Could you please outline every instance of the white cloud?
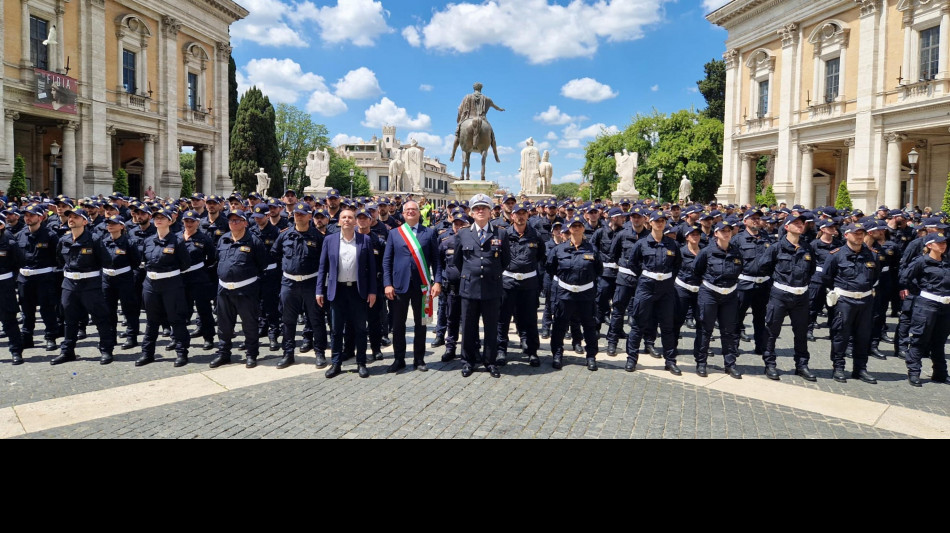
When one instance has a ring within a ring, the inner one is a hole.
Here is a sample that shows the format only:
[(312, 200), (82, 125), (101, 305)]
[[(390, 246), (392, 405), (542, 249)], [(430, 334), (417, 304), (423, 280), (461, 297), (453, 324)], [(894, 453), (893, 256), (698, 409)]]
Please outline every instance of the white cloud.
[(431, 117), (421, 113), (417, 114), (415, 119), (411, 118), (406, 109), (397, 107), (395, 103), (388, 98), (384, 97), (379, 103), (373, 105), (365, 111), (365, 119), (362, 123), (363, 126), (370, 128), (380, 128), (386, 125), (391, 125), (416, 130), (428, 130), (431, 126)]
[(558, 139), (558, 135), (556, 133), (552, 131), (547, 133), (546, 138), (548, 140), (553, 141)]
[(420, 34), (417, 28), (410, 26), (403, 29), (402, 35), (406, 40), (412, 47), (420, 47), (422, 43)]
[(575, 122), (586, 120), (586, 117), (573, 117), (562, 112), (556, 105), (551, 105), (548, 110), (535, 115), (534, 120), (550, 125), (563, 125)]
[(349, 109), (346, 104), (340, 97), (325, 91), (316, 91), (311, 96), (306, 106), (307, 112), (320, 114), (324, 116), (331, 117), (344, 113)]
[(661, 22), (663, 16), (662, 5), (666, 0), (600, 0), (592, 4), (583, 1), (575, 0), (566, 5), (561, 2), (545, 0), (494, 0), (476, 4), (469, 2), (448, 4), (443, 10), (437, 11), (422, 29), (423, 43), (426, 48), (466, 53), (474, 51), (484, 46), (501, 45), (537, 64), (545, 63), (564, 58), (591, 57), (595, 54), (601, 41), (616, 42), (631, 41), (644, 37), (644, 27)]
[(510, 147), (504, 146), (498, 146), (498, 152), (499, 156), (513, 154), (515, 151), (515, 149)]
[(338, 97), (346, 99), (363, 99), (374, 98), (382, 93), (379, 83), (374, 72), (366, 67), (361, 67), (348, 73), (334, 85)]
[(564, 156), (567, 159), (576, 159), (581, 160), (585, 159), (585, 155), (582, 153), (571, 152), (573, 153), (569, 153)]
[(372, 0), (338, 0), (337, 5), (318, 7), (309, 1), (296, 5), (295, 20), (302, 25), (307, 21), (314, 21), (319, 25), (324, 42), (336, 44), (349, 42), (356, 46), (374, 46), (377, 37), (395, 31), (387, 25), (385, 18), (389, 14), (384, 10), (381, 2)]
[(563, 86), (560, 93), (565, 97), (595, 103), (610, 99), (617, 97), (620, 93), (615, 92), (609, 85), (603, 84), (589, 77), (588, 78), (576, 79), (572, 80)]
[(406, 142), (411, 144), (411, 140), (415, 139), (420, 145), (426, 149), (425, 153), (429, 156), (444, 155), (450, 155), (454, 142), (455, 136), (453, 134), (442, 137), (436, 135), (423, 132), (410, 132), (406, 137)]
[(553, 178), (553, 183), (567, 183), (571, 182), (576, 183), (580, 183), (584, 181), (584, 176), (578, 171), (576, 171), (571, 173), (557, 177)]
[(558, 143), (558, 147), (564, 149), (578, 149), (583, 147), (583, 142), (587, 139), (592, 139), (597, 137), (602, 134), (614, 135), (620, 131), (615, 125), (607, 126), (601, 122), (582, 129), (577, 124), (572, 124), (566, 127), (562, 132), (562, 140)]
[(327, 88), (324, 82), (324, 78), (314, 73), (305, 73), (299, 64), (290, 59), (263, 58), (251, 60), (243, 69), (238, 71), (237, 78), (239, 89), (239, 94), (243, 94), (251, 86), (257, 86), (274, 103), (296, 103), (302, 94), (313, 92), (326, 92)]
[(658, 85), (653, 85), (650, 90), (653, 92), (658, 92), (660, 88), (661, 87), (657, 84)]
[(241, 4), (249, 10), (249, 14), (247, 18), (237, 22), (231, 26), (231, 39), (233, 43), (237, 44), (244, 40), (251, 41), (261, 45), (278, 47), (283, 46), (290, 46), (303, 47), (308, 45), (301, 35), (287, 24), (286, 17), (292, 15), (292, 7), (278, 0), (242, 0)]
[(711, 13), (729, 3), (732, 0), (703, 0), (703, 7), (707, 13)]
[(335, 136), (331, 141), (331, 145), (335, 147), (345, 144), (351, 144), (362, 143), (363, 139), (361, 138), (342, 133)]
[(435, 88), (431, 85), (427, 84), (424, 84), (420, 85), (419, 90), (423, 92), (430, 92)]

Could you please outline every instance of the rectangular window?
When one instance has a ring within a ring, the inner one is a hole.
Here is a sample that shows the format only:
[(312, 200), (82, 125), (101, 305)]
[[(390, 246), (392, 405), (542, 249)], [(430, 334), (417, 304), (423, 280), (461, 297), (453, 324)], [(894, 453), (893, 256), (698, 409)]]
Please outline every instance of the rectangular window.
[(827, 61), (826, 64), (826, 76), (825, 81), (826, 85), (825, 90), (825, 102), (829, 103), (838, 98), (840, 87), (840, 58), (835, 58)]
[(379, 190), (384, 191), (388, 191), (389, 189), (389, 177), (387, 176), (380, 176), (379, 179)]
[(49, 70), (49, 58), (48, 45), (44, 45), (43, 41), (47, 40), (49, 29), (49, 22), (43, 19), (31, 16), (30, 19), (30, 57), (33, 67), (44, 70)]
[(130, 94), (137, 94), (136, 75), (136, 53), (127, 50), (123, 50), (123, 86), (125, 91)]
[(197, 95), (198, 89), (197, 87), (198, 83), (198, 78), (196, 74), (192, 73), (188, 73), (188, 105), (191, 110), (198, 110), (198, 104)]
[(764, 117), (768, 114), (769, 94), (769, 83), (767, 80), (759, 83), (758, 104), (758, 110), (757, 114), (759, 118)]
[(921, 31), (920, 36), (921, 59), (920, 68), (920, 81), (935, 79), (938, 72), (939, 64), (940, 44), (939, 40), (940, 34), (940, 26)]

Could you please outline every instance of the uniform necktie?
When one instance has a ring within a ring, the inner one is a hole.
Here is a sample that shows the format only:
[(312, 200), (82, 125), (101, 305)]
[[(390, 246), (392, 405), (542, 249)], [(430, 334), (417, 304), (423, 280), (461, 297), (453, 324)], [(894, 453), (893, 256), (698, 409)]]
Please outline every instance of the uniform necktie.
[(479, 232), (479, 237), (480, 245), (484, 245), (487, 240), (487, 233), (484, 229), (480, 229)]

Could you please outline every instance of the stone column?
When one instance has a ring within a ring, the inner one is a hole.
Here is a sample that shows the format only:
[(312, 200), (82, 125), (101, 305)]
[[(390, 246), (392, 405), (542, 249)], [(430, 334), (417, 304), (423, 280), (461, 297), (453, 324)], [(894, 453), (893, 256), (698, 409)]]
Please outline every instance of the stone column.
[(178, 92), (178, 66), (181, 60), (180, 52), (177, 42), (178, 35), (181, 28), (181, 22), (169, 16), (163, 16), (161, 23), (161, 35), (164, 51), (164, 59), (162, 64), (166, 66), (167, 70), (163, 78), (163, 84), (162, 89), (165, 113), (165, 119), (163, 152), (160, 156), (162, 161), (163, 171), (155, 190), (161, 196), (177, 196), (181, 188), (180, 161), (180, 152), (178, 134), (178, 127), (180, 111)]
[(21, 79), (26, 82), (32, 73), (28, 70), (34, 67), (33, 66), (30, 55), (30, 19), (29, 0), (21, 0), (21, 58), (20, 62), (21, 72)]
[(737, 193), (737, 164), (739, 160), (737, 148), (734, 144), (733, 137), (737, 128), (737, 119), (738, 99), (741, 91), (737, 90), (738, 69), (740, 55), (738, 50), (732, 49), (722, 56), (726, 65), (726, 92), (724, 124), (723, 165), (722, 182), (716, 196), (720, 202), (729, 203), (735, 200)]
[(801, 171), (801, 177), (798, 198), (798, 202), (807, 209), (811, 209), (815, 208), (814, 182), (813, 178), (814, 172), (814, 153), (817, 146), (805, 144), (798, 146), (802, 156)]
[[(144, 162), (142, 186), (144, 192), (150, 185), (155, 191), (155, 144), (157, 139), (155, 135), (145, 135), (141, 137), (144, 148)], [(141, 195), (141, 191), (136, 191), (137, 196)]]
[(218, 135), (215, 152), (217, 158), (216, 165), (217, 176), (216, 181), (206, 193), (224, 194), (233, 191), (234, 187), (229, 175), (230, 155), (229, 139), (230, 139), (228, 79), (229, 61), (232, 48), (228, 42), (218, 42), (217, 46), (216, 79), (216, 101), (214, 119)]
[(742, 205), (750, 203), (749, 192), (754, 185), (754, 174), (752, 174), (752, 166), (758, 158), (754, 154), (740, 154), (740, 178), (737, 184), (737, 204)]
[(906, 139), (906, 135), (902, 133), (890, 133), (885, 135), (885, 139), (887, 143), (887, 157), (885, 181), (885, 197), (884, 202), (888, 207), (896, 209), (903, 207), (901, 200), (901, 165), (903, 156), (902, 151), (902, 142)]
[(12, 175), (13, 168), (16, 155), (14, 143), (14, 122), (19, 119), (19, 113), (11, 110), (6, 110), (4, 114), (5, 120), (4, 119), (5, 154), (6, 152), (9, 171)]
[(849, 184), (849, 192), (851, 187), (850, 182), (854, 176), (853, 166), (855, 162), (855, 149), (856, 143), (854, 138), (849, 138), (844, 141), (845, 146), (848, 148), (847, 163), (847, 174), (846, 179)]
[(206, 145), (200, 148), (202, 155), (202, 166), (200, 179), (196, 179), (195, 187), (196, 191), (204, 192), (205, 191), (214, 190), (215, 186), (213, 172), (213, 163), (214, 151), (210, 145)]
[(63, 144), (62, 148), (63, 170), (63, 181), (61, 193), (75, 198), (79, 196), (77, 189), (78, 176), (77, 165), (77, 157), (76, 130), (79, 123), (72, 121), (63, 121), (60, 123), (63, 131)]
[[(112, 172), (112, 138), (107, 131), (106, 78), (104, 68), (84, 68), (84, 78), (88, 80), (83, 95), (90, 100), (89, 106), (83, 106), (84, 111), (81, 124), (82, 130), (84, 170), (83, 175), (83, 182), (78, 189), (85, 194), (110, 194), (113, 188), (114, 178)], [(87, 22), (82, 32), (83, 46), (83, 58), (87, 65), (105, 65), (106, 61), (105, 47), (100, 44), (106, 42), (105, 0), (86, 0), (84, 13)]]
[(940, 29), (940, 45), (942, 49), (939, 55), (939, 60), (938, 79), (950, 79), (950, 56), (947, 52), (950, 41), (950, 5), (945, 5), (941, 10), (942, 15)]
[(782, 66), (780, 96), (778, 115), (779, 126), (778, 135), (778, 152), (774, 159), (773, 171), (774, 183), (773, 189), (777, 198), (788, 199), (794, 195), (794, 181), (792, 168), (794, 163), (794, 143), (791, 132), (792, 118), (797, 107), (796, 88), (799, 83), (801, 67), (799, 61), (798, 44), (800, 40), (800, 30), (797, 24), (788, 24), (777, 32), (782, 38)]
[(51, 71), (61, 73), (65, 64), (64, 47), (65, 49), (64, 34), (64, 15), (66, 10), (61, 1), (56, 8), (56, 38), (59, 44), (55, 46), (55, 54), (50, 54), (49, 66)]

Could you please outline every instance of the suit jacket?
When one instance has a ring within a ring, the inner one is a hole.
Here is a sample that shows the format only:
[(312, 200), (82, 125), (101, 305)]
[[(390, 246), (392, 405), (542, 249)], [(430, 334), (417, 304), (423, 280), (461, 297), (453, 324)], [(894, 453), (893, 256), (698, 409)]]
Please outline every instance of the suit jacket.
[[(383, 281), (384, 287), (393, 286), (398, 294), (403, 294), (409, 291), (412, 270), (414, 262), (408, 246), (396, 228), (387, 235), (387, 243), (383, 261), (384, 269)], [(439, 244), (437, 238), (437, 233), (434, 229), (423, 226), (416, 234), (432, 276), (434, 283), (442, 284), (442, 271), (438, 255)]]
[[(316, 295), (321, 296), (325, 295), (328, 301), (334, 301), (336, 296), (340, 251), (340, 244), (342, 232), (326, 236), (322, 249), (319, 269), (317, 274)], [(371, 294), (377, 294), (376, 263), (373, 252), (372, 243), (367, 235), (356, 233), (355, 238), (357, 249), (357, 286), (360, 297), (366, 299)]]

